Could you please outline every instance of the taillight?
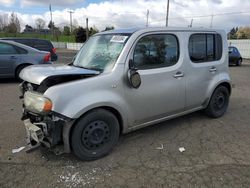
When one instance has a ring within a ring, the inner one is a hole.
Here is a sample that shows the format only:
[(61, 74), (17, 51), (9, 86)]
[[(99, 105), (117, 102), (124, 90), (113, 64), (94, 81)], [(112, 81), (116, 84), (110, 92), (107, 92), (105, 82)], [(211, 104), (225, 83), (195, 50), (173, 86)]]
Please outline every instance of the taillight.
[(52, 48), (52, 52), (55, 53), (56, 53), (56, 48)]
[(46, 54), (44, 58), (44, 62), (49, 62), (51, 57), (51, 54), (49, 53), (47, 54)]

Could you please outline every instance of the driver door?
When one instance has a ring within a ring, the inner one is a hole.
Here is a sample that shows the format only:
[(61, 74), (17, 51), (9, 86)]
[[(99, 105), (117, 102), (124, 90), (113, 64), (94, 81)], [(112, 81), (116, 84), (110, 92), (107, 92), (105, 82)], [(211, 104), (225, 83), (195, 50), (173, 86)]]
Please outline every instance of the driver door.
[(148, 123), (159, 120), (170, 115), (175, 114), (184, 110), (185, 102), (185, 82), (184, 65), (180, 57), (180, 53), (178, 37), (177, 35), (169, 34), (168, 33), (164, 34), (148, 34), (141, 37), (134, 46), (130, 57), (141, 78), (141, 83), (140, 87), (136, 89), (128, 86), (125, 90), (125, 95), (129, 108), (128, 113), (130, 126), (142, 125)]

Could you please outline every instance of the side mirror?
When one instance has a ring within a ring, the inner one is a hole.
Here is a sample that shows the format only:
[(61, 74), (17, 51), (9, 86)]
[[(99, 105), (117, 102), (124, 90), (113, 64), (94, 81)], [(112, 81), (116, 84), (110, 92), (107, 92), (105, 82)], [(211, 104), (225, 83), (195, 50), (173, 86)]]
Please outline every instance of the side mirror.
[(141, 83), (141, 79), (140, 75), (137, 71), (137, 70), (134, 66), (133, 60), (131, 58), (129, 61), (129, 65), (128, 78), (129, 82), (132, 87), (136, 89), (140, 87)]

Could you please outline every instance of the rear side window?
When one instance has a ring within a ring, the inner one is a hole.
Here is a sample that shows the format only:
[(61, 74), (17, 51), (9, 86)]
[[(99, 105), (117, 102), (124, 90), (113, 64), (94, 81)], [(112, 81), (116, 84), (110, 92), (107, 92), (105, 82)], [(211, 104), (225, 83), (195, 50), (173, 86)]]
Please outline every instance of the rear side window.
[(26, 45), (32, 47), (34, 46), (34, 44), (33, 40), (29, 39), (14, 39), (13, 41)]
[(191, 61), (195, 63), (200, 63), (204, 62), (215, 61), (221, 59), (222, 55), (222, 39), (220, 35), (218, 34), (192, 34), (189, 40), (189, 53)]
[(42, 50), (47, 51), (52, 49), (52, 44), (50, 42), (43, 40), (36, 40), (34, 44), (34, 47), (40, 50)]
[(19, 54), (27, 54), (28, 52), (28, 51), (22, 48), (16, 46), (16, 50), (17, 50)]
[(18, 54), (18, 53), (15, 48), (15, 47), (9, 44), (4, 43), (0, 43), (0, 54), (3, 54), (1, 55), (6, 54)]
[(141, 69), (152, 69), (157, 68), (168, 67), (176, 64), (178, 60), (179, 56), (179, 46), (178, 41), (176, 36), (171, 34), (155, 34), (151, 35), (148, 35), (141, 38), (136, 45), (133, 57), (134, 64), (136, 68)]

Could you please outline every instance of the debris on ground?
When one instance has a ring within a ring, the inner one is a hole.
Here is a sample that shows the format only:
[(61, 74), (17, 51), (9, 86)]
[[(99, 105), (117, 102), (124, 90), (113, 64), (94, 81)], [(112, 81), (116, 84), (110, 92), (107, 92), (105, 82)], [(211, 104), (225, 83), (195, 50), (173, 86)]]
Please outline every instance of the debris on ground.
[(158, 150), (163, 150), (164, 148), (162, 143), (161, 146), (156, 148)]
[(185, 148), (184, 147), (180, 147), (179, 150), (181, 153), (185, 151)]
[(12, 153), (18, 153), (22, 151), (22, 150), (26, 148), (24, 146), (16, 149), (12, 149)]

